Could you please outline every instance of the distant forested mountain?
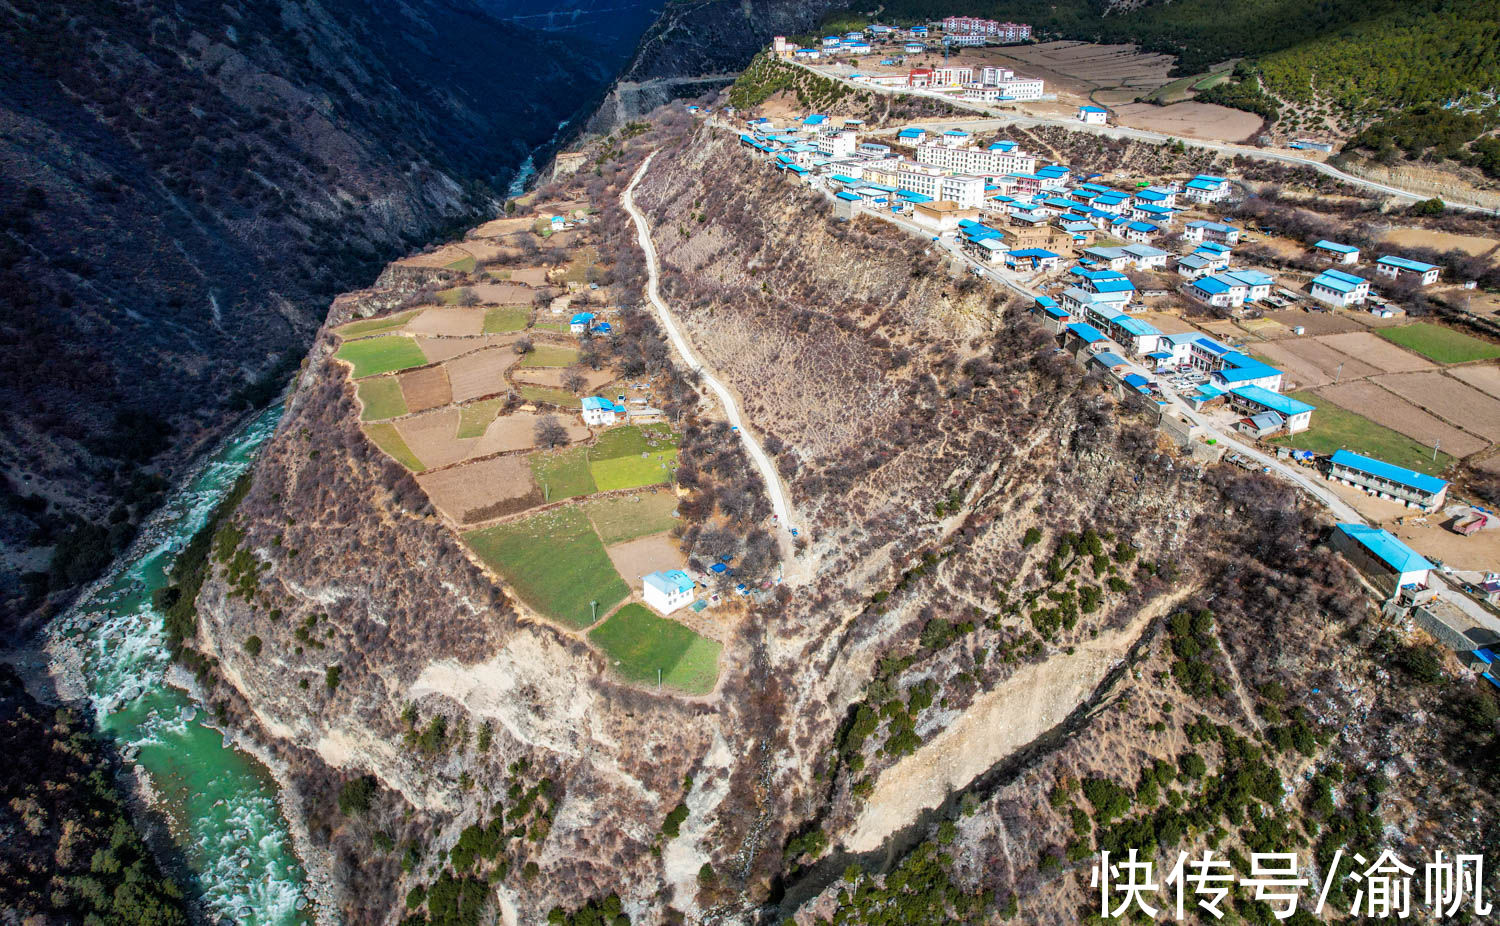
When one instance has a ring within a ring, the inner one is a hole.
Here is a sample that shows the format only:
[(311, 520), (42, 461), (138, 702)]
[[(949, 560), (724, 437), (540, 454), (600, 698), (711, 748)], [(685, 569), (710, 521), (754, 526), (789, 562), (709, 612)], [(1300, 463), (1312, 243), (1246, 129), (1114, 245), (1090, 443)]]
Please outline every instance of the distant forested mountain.
[(505, 22), (468, 0), (412, 0), (396, 5), (350, 0), (76, 0), (16, 0), (0, 10), (0, 417), (0, 624), (34, 608), (47, 593), (87, 580), (126, 541), (179, 462), (221, 432), (231, 410), (267, 400), (296, 367), (333, 294), (369, 283), (386, 260), (492, 213), (521, 161), (553, 138), (561, 121), (592, 110), (639, 35), (560, 36)]

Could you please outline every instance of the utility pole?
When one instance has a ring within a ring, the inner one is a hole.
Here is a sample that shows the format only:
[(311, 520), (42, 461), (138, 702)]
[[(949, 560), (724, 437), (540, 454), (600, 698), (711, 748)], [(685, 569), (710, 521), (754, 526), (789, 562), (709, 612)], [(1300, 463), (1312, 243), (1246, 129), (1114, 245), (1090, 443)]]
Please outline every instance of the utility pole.
[(1435, 464), (1436, 457), (1442, 440), (1438, 439), (1435, 443), (1433, 450), (1432, 460)]
[(597, 622), (597, 600), (591, 600), (590, 604), (591, 606), (591, 614), (592, 618), (591, 623)]
[(658, 667), (658, 688), (660, 689), (662, 686), (662, 669)]
[(1341, 362), (1337, 366), (1334, 384), (1338, 384), (1341, 374), (1342, 368), (1345, 363)]

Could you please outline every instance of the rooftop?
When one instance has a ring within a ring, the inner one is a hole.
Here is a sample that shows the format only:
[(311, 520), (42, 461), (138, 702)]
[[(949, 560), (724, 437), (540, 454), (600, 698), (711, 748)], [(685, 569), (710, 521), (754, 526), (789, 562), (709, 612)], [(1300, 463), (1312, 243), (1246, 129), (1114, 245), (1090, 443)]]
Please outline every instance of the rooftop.
[(1391, 255), (1379, 257), (1377, 263), (1413, 272), (1423, 273), (1439, 268), (1435, 265)]
[(1340, 466), (1375, 476), (1428, 493), (1435, 494), (1443, 490), (1449, 484), (1444, 480), (1376, 459), (1368, 457), (1345, 450), (1338, 450), (1331, 456), (1331, 463), (1336, 466)]
[(695, 586), (694, 581), (682, 570), (674, 569), (650, 573), (643, 577), (643, 584), (660, 592), (669, 595), (692, 591)]
[(1336, 529), (1358, 542), (1374, 555), (1400, 573), (1433, 569), (1433, 564), (1386, 530), (1353, 523), (1338, 523)]
[(1339, 253), (1357, 253), (1359, 249), (1353, 246), (1326, 240), (1319, 240), (1313, 248), (1332, 251)]
[(1230, 390), (1232, 394), (1260, 406), (1288, 417), (1302, 413), (1311, 413), (1316, 407), (1279, 393), (1260, 386), (1248, 385), (1234, 388)]

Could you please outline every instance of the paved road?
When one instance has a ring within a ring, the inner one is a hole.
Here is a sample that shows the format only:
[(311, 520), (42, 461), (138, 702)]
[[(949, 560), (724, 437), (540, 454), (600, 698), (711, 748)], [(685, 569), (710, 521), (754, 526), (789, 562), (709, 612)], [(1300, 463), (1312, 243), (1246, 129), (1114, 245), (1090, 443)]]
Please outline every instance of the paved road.
[(703, 381), (718, 397), (723, 406), (728, 422), (736, 428), (752, 461), (761, 472), (777, 522), (776, 537), (781, 550), (784, 572), (789, 577), (794, 570), (794, 548), (790, 531), (793, 526), (790, 506), (774, 462), (751, 432), (741, 414), (734, 394), (699, 361), (688, 340), (682, 333), (659, 289), (659, 261), (645, 216), (637, 207), (633, 199), (634, 190), (645, 174), (655, 156), (654, 151), (641, 165), (622, 195), (622, 206), (635, 222), (640, 246), (645, 256), (648, 275), (647, 295), (670, 341), (687, 366), (697, 372)]
[[(957, 108), (984, 114), (989, 118), (964, 121), (954, 125), (977, 130), (1013, 126), (1030, 127), (1053, 126), (1120, 139), (1131, 139), (1154, 143), (1176, 142), (1229, 155), (1236, 155), (1306, 167), (1350, 184), (1410, 202), (1431, 198), (1433, 194), (1412, 191), (1349, 174), (1322, 161), (1281, 151), (1118, 126), (1087, 125), (1069, 117), (1040, 114), (1021, 114), (925, 89), (883, 87), (851, 80), (845, 75), (801, 62), (792, 63), (822, 77), (833, 79), (859, 90), (895, 95), (922, 96), (940, 100)], [(1500, 214), (1499, 210), (1464, 202), (1444, 200), (1450, 208), (1489, 214)], [(897, 131), (889, 129), (861, 133), (873, 135)]]

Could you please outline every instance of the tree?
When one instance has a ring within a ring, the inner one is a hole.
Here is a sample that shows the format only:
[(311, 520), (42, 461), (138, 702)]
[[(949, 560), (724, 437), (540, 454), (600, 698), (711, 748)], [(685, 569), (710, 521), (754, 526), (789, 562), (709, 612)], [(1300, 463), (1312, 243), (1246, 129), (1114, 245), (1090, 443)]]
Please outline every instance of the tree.
[(513, 346), (516, 353), (522, 355), (526, 354), (532, 351), (534, 347), (532, 340), (528, 337), (523, 336), (517, 340)]
[(470, 307), (477, 305), (480, 301), (479, 297), (472, 288), (467, 286), (459, 289), (456, 302), (459, 306)]
[(368, 774), (350, 780), (342, 786), (338, 799), (338, 805), (341, 813), (345, 816), (356, 816), (363, 815), (371, 808), (377, 787), (375, 779)]
[(252, 635), (244, 640), (243, 647), (245, 652), (253, 658), (259, 655), (262, 649), (263, 643), (261, 639), (258, 635)]
[(554, 415), (546, 415), (538, 419), (534, 427), (534, 437), (538, 447), (549, 448), (565, 445), (569, 442), (567, 430)]
[(572, 367), (567, 370), (562, 380), (563, 387), (570, 392), (577, 394), (581, 394), (584, 390), (587, 384), (586, 378), (580, 370), (576, 367)]

